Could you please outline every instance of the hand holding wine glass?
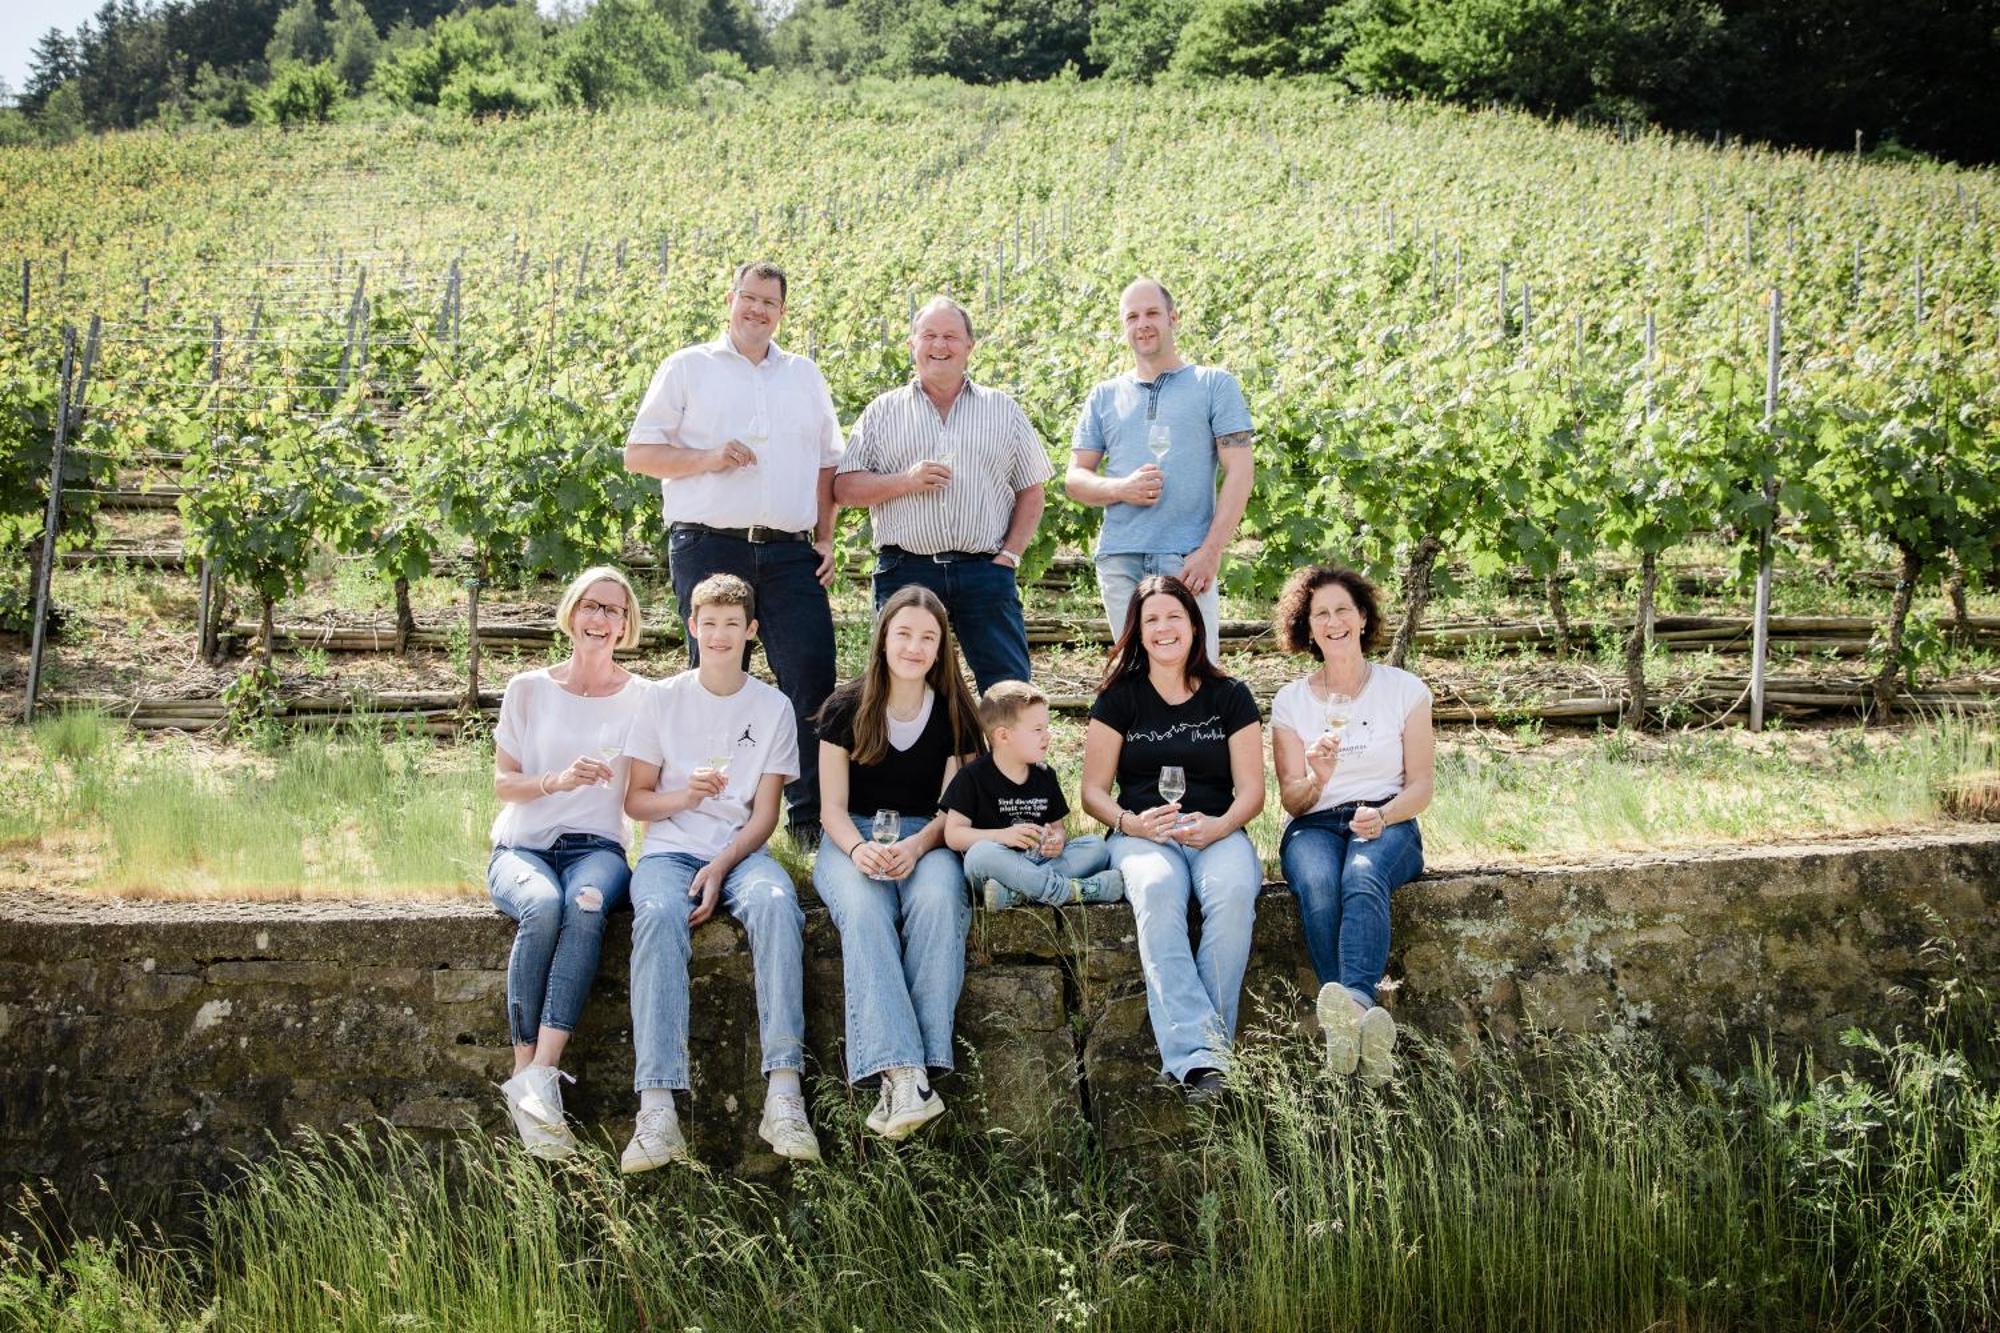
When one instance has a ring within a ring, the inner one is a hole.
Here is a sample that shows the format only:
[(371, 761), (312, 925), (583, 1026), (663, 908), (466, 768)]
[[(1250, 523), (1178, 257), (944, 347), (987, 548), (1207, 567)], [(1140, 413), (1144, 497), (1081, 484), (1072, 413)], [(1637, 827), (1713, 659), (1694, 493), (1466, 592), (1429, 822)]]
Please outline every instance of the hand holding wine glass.
[(881, 808), (875, 812), (870, 825), (870, 837), (873, 844), (870, 859), (875, 868), (870, 873), (872, 878), (889, 881), (900, 877), (894, 873), (895, 859), (889, 849), (901, 839), (901, 818), (899, 812)]

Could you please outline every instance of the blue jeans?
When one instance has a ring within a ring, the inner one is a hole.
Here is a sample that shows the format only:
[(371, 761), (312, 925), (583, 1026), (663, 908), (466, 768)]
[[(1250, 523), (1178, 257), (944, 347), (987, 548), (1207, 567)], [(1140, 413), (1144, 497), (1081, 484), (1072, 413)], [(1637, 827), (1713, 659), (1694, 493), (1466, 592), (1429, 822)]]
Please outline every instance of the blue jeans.
[[(688, 968), (691, 946), (689, 886), (706, 861), (685, 853), (654, 853), (642, 857), (632, 879), (634, 921), (630, 977), (636, 1088), (689, 1089), (688, 1042), (690, 999)], [(790, 877), (770, 855), (760, 850), (742, 859), (726, 876), (718, 902), (744, 926), (751, 950), (764, 1072), (803, 1068), (803, 912)]]
[[(1096, 555), (1094, 562), (1107, 621), (1114, 640), (1123, 631), (1130, 602), (1139, 582), (1149, 575), (1180, 575), (1185, 563), (1185, 556), (1180, 554), (1133, 554)], [(1219, 662), (1219, 578), (1195, 599), (1203, 617), (1207, 650), (1211, 662)]]
[[(865, 875), (828, 839), (815, 858), (813, 884), (840, 934), (845, 997), (847, 1063), (850, 1082), (856, 1083), (889, 1068), (926, 1066), (944, 1071), (954, 1068), (953, 1021), (965, 971), (965, 942), (972, 915), (958, 854), (940, 846), (921, 857), (910, 875), (899, 881), (876, 880)], [(910, 836), (929, 821), (915, 815), (902, 820), (902, 836)]]
[(1058, 857), (1047, 859), (985, 840), (975, 843), (962, 855), (966, 881), (976, 892), (986, 879), (993, 879), (1031, 901), (1051, 905), (1070, 903), (1069, 880), (1094, 875), (1106, 869), (1111, 862), (1104, 840), (1094, 835), (1070, 839)]
[(591, 834), (565, 834), (546, 850), (495, 847), (489, 861), (488, 888), (495, 906), (518, 923), (508, 967), (507, 1003), (510, 1038), (515, 1045), (534, 1045), (540, 1027), (573, 1032), (598, 966), (606, 914), (626, 896), (630, 873), (624, 850), (614, 840)]
[(952, 630), (981, 692), (999, 681), (1030, 679), (1030, 658), (1022, 611), (1013, 570), (989, 559), (938, 562), (928, 557), (885, 550), (880, 552), (873, 583), (877, 612), (895, 591), (916, 583), (935, 593), (945, 605)]
[(1297, 899), (1309, 958), (1321, 985), (1337, 981), (1363, 1006), (1374, 1006), (1387, 961), (1390, 941), (1389, 901), (1392, 890), (1421, 874), (1423, 867), (1422, 837), (1415, 819), (1387, 825), (1378, 839), (1353, 837), (1349, 827), (1357, 804), (1345, 804), (1291, 820), (1281, 839), (1280, 860), (1284, 877)]
[[(689, 618), (692, 589), (710, 574), (727, 573), (743, 578), (754, 591), (760, 640), (777, 686), (793, 705), (799, 745), (800, 776), (786, 785), (788, 827), (818, 835), (818, 737), (811, 719), (834, 687), (836, 663), (832, 618), (827, 594), (814, 573), (820, 556), (807, 542), (752, 543), (746, 540), (682, 528), (671, 533), (668, 544), (671, 575), (682, 626)], [(687, 646), (689, 667), (699, 666), (699, 647), (689, 635)], [(746, 644), (744, 666), (749, 666), (750, 646)]]
[[(1224, 1068), (1236, 1025), (1240, 992), (1250, 953), (1256, 899), (1263, 881), (1261, 864), (1247, 835), (1240, 830), (1201, 850), (1115, 834), (1109, 842), (1112, 865), (1121, 872), (1133, 913), (1151, 1023), (1166, 1073), (1179, 1080), (1196, 1068)], [(1201, 908), (1200, 947), (1191, 946), (1187, 912), (1191, 894)]]

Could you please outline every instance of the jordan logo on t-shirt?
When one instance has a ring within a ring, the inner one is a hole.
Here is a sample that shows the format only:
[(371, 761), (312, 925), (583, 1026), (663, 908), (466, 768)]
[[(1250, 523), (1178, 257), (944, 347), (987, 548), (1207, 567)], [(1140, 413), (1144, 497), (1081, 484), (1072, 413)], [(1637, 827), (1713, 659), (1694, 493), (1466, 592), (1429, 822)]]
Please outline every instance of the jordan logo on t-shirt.
[(751, 724), (746, 724), (743, 734), (737, 738), (736, 745), (740, 747), (746, 744), (754, 748), (756, 744), (753, 733), (753, 728)]

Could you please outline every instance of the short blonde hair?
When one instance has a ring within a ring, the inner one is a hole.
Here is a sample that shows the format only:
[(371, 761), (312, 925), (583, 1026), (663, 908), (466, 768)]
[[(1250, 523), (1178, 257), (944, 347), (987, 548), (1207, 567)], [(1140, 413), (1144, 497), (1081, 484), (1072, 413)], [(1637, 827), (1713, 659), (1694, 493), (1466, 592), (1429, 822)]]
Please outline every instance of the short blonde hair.
[(746, 623), (755, 620), (755, 594), (748, 583), (738, 576), (726, 573), (716, 573), (708, 576), (697, 583), (690, 593), (688, 618), (691, 624), (703, 606), (740, 607), (744, 610)]
[(989, 738), (997, 728), (1014, 726), (1028, 709), (1048, 703), (1047, 695), (1027, 682), (1015, 680), (1004, 680), (990, 687), (978, 701), (979, 721)]
[(576, 606), (588, 589), (599, 582), (613, 582), (623, 590), (626, 600), (626, 613), (623, 632), (614, 647), (631, 650), (639, 645), (642, 629), (641, 610), (638, 597), (626, 575), (615, 567), (601, 565), (587, 568), (569, 584), (557, 605), (556, 618), (558, 626), (574, 640), (573, 618)]

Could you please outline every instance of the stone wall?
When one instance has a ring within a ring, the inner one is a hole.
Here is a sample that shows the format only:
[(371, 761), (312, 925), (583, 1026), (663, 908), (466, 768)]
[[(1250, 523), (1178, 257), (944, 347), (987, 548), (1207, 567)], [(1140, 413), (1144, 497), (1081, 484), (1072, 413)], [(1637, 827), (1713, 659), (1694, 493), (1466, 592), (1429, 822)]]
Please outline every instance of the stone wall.
[[(70, 1191), (101, 1175), (128, 1208), (144, 1208), (183, 1182), (218, 1180), (236, 1152), (255, 1154), (295, 1124), (325, 1128), (378, 1117), (424, 1132), (506, 1124), (494, 1085), (510, 1068), (501, 1001), (512, 925), (480, 904), (168, 904), (17, 894), (0, 896), (0, 1186), (47, 1175)], [(1974, 977), (2000, 984), (2000, 829), (1972, 828), (1922, 836), (1429, 876), (1395, 897), (1399, 1019), (1434, 1034), (1619, 1025), (1653, 1031), (1683, 1060), (1730, 1066), (1767, 1035), (1786, 1049), (1830, 1049), (1844, 1027), (1913, 1021), (1925, 982), (1954, 966), (1923, 946), (1938, 935), (1954, 937)], [(1179, 1098), (1159, 1086), (1127, 908), (1031, 909), (975, 918), (959, 1024), (964, 1072), (940, 1085), (957, 1116), (1025, 1132), (1080, 1113), (1117, 1149), (1178, 1129)], [(693, 968), (696, 1097), (687, 1121), (700, 1158), (754, 1175), (779, 1169), (753, 1134), (761, 1099), (754, 1004), (742, 932), (722, 917), (697, 932)], [(620, 1142), (630, 1126), (632, 1059), (625, 997), (629, 915), (614, 916), (600, 976), (566, 1066), (579, 1077), (568, 1104), (584, 1124)], [(1279, 1003), (1280, 1024), (1305, 1011), (1296, 996), (1311, 985), (1289, 895), (1274, 886), (1261, 899), (1249, 988)], [(842, 1007), (838, 940), (822, 911), (808, 923), (808, 1029), (821, 1069), (837, 1069)]]

